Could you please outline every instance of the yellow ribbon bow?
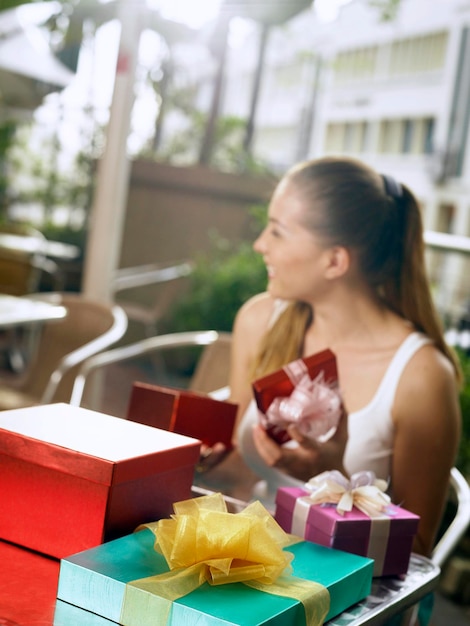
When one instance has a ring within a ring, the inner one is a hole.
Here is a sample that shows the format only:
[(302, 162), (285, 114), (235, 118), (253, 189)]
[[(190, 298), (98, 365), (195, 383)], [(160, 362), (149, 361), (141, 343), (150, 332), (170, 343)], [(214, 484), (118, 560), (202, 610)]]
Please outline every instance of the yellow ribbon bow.
[(351, 511), (354, 506), (370, 517), (376, 517), (383, 514), (390, 502), (390, 497), (384, 492), (387, 488), (387, 482), (381, 479), (376, 479), (374, 472), (363, 471), (352, 475), (349, 480), (337, 470), (323, 472), (306, 482), (305, 488), (312, 493), (305, 497), (313, 504), (327, 503), (332, 504), (337, 504), (336, 509), (342, 516), (346, 511)]
[[(329, 610), (329, 592), (323, 585), (293, 576), (291, 562), (294, 555), (282, 549), (300, 540), (285, 533), (261, 503), (255, 501), (237, 514), (228, 513), (222, 494), (214, 494), (180, 502), (173, 504), (175, 514), (169, 519), (164, 519), (138, 528), (149, 528), (155, 535), (155, 549), (162, 554), (167, 562), (170, 572), (131, 582), (125, 593), (129, 595), (126, 615), (132, 613), (132, 587), (148, 591), (169, 601), (173, 601), (189, 593), (207, 581), (211, 585), (240, 582), (259, 590), (296, 599), (304, 605), (307, 626), (320, 626)], [(172, 605), (167, 605), (165, 621)]]

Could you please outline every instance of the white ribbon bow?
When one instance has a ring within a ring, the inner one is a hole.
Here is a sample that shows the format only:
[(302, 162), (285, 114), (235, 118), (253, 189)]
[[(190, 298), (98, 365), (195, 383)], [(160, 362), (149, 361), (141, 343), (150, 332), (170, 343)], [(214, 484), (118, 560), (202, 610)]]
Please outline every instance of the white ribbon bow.
[(385, 480), (377, 479), (374, 472), (364, 471), (353, 474), (349, 480), (338, 470), (324, 472), (312, 478), (305, 484), (305, 488), (310, 491), (310, 495), (305, 497), (313, 504), (327, 503), (332, 504), (337, 504), (336, 509), (342, 516), (346, 511), (351, 511), (354, 506), (370, 517), (376, 517), (382, 514), (390, 503), (390, 498), (385, 492), (388, 486)]

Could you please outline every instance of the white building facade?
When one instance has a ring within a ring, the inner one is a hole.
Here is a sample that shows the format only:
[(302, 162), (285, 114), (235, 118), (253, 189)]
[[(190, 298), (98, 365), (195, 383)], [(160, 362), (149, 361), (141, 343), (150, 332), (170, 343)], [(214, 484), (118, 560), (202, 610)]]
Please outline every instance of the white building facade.
[[(254, 155), (280, 172), (298, 160), (332, 154), (345, 154), (359, 158), (381, 171), (393, 175), (412, 189), (421, 202), (426, 230), (470, 236), (470, 0), (403, 0), (396, 20), (381, 23), (378, 11), (362, 0), (354, 0), (342, 8), (337, 19), (327, 24), (319, 22), (313, 11), (306, 11), (283, 27), (271, 31), (265, 55), (265, 63), (256, 116), (256, 131), (252, 147)], [(441, 311), (455, 320), (462, 314), (470, 297), (470, 261), (462, 255), (429, 252), (430, 277), (436, 286), (436, 301)], [(224, 113), (244, 114), (246, 88), (256, 55), (256, 40), (255, 36), (228, 68)]]

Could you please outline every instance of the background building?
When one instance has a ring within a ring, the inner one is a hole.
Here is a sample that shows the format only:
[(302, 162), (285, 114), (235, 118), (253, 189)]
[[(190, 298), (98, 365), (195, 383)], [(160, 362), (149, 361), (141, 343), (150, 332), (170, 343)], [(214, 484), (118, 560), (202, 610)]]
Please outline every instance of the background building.
[[(346, 154), (360, 158), (379, 170), (393, 175), (411, 188), (421, 201), (426, 230), (470, 236), (470, 158), (468, 149), (470, 106), (470, 0), (437, 0), (431, 4), (425, 0), (403, 0), (395, 20), (382, 22), (378, 10), (362, 0), (354, 0), (341, 8), (337, 20), (322, 23), (314, 11), (305, 11), (283, 27), (271, 30), (266, 48), (252, 150), (254, 155), (279, 173), (299, 159), (330, 154)], [(466, 308), (470, 293), (468, 281), (469, 261), (462, 255), (429, 251), (429, 270), (436, 289), (436, 301), (442, 312), (457, 320)], [(228, 65), (223, 114), (247, 115), (246, 92), (259, 49), (260, 31), (254, 30), (242, 48), (233, 49)]]

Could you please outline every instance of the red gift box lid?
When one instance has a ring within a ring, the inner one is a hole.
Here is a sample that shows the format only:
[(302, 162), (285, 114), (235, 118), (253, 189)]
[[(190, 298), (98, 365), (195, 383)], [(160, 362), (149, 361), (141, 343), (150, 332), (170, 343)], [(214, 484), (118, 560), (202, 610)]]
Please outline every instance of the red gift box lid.
[(219, 442), (224, 443), (228, 451), (232, 446), (232, 440), (238, 405), (231, 402), (214, 399), (207, 395), (193, 391), (139, 382), (134, 382), (127, 412), (127, 419), (158, 428), (168, 430), (201, 440), (205, 445), (212, 446)]
[[(323, 373), (324, 381), (329, 384), (336, 383), (338, 378), (335, 353), (328, 349), (290, 363), (283, 368), (265, 376), (253, 382), (252, 386), (256, 403), (262, 413), (266, 413), (275, 398), (290, 396), (295, 385), (288, 370), (299, 371), (298, 364), (302, 365), (300, 370), (302, 377), (305, 366), (312, 381), (320, 374)], [(268, 425), (266, 431), (272, 439), (282, 444), (290, 440), (290, 436), (285, 428), (278, 425)]]
[[(285, 397), (290, 395), (294, 388), (294, 384), (289, 377), (284, 368), (258, 379), (252, 383), (255, 399), (260, 410), (265, 413), (273, 401), (277, 397)], [(305, 365), (312, 380), (323, 371), (325, 382), (329, 383), (336, 382), (338, 378), (336, 360), (334, 353), (328, 349), (301, 359)]]
[(194, 465), (199, 459), (200, 441), (186, 436), (154, 428), (101, 413), (63, 403), (57, 403), (0, 412), (0, 453), (65, 473), (83, 477), (95, 482), (110, 485), (137, 479), (143, 476), (166, 471), (185, 465)]

